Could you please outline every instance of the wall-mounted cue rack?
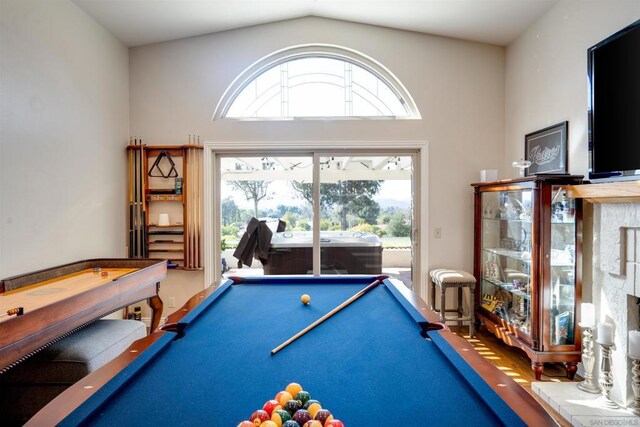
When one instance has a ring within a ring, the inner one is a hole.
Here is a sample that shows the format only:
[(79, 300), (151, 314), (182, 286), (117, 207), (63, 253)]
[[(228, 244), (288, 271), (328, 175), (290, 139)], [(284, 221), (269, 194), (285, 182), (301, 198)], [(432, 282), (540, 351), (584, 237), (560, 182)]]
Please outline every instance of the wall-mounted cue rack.
[(162, 146), (145, 146), (139, 138), (131, 138), (128, 148), (129, 168), (129, 257), (134, 258), (153, 258), (168, 259), (170, 268), (189, 270), (202, 270), (202, 181), (202, 148), (199, 137), (190, 135), (188, 145)]

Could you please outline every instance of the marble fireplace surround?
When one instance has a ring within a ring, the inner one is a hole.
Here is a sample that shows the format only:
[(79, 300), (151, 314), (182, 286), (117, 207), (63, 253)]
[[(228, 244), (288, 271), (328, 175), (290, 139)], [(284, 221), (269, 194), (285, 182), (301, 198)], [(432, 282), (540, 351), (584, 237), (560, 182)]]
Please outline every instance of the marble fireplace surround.
[[(593, 302), (596, 307), (596, 322), (606, 321), (614, 325), (614, 345), (612, 355), (612, 370), (614, 383), (611, 398), (623, 407), (631, 403), (633, 396), (631, 385), (631, 363), (627, 356), (628, 350), (628, 330), (640, 330), (640, 275), (640, 181), (628, 182), (595, 184), (575, 186), (568, 189), (573, 196), (585, 199), (585, 220), (583, 230), (583, 302)], [(595, 378), (599, 377), (600, 349), (597, 345), (593, 348), (596, 353)]]
[[(615, 410), (603, 404), (602, 395), (588, 393), (578, 389), (576, 382), (559, 382), (547, 381), (531, 383), (532, 391), (573, 426), (615, 425), (640, 426), (640, 418), (628, 408), (633, 399), (631, 384), (631, 363), (627, 357), (628, 347), (628, 330), (640, 329), (640, 235), (640, 181), (628, 182), (593, 184), (566, 187), (569, 196), (583, 199), (582, 248), (582, 302), (593, 302), (596, 307), (596, 320), (609, 322), (614, 325), (614, 345), (612, 353), (613, 390), (610, 397), (621, 406)], [(598, 381), (601, 349), (596, 344), (594, 350), (596, 358), (594, 377)], [(584, 375), (581, 365), (577, 374)]]

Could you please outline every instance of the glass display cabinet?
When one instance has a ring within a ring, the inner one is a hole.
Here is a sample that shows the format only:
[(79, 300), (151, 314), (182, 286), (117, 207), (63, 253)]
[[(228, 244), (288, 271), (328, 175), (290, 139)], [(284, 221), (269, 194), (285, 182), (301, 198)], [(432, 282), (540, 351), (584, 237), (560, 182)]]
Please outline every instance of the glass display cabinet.
[(582, 200), (568, 198), (563, 186), (580, 184), (583, 177), (566, 175), (540, 175), (516, 179), (472, 184), (475, 189), (475, 202), (474, 273), (477, 280), (475, 303), (476, 324), (485, 326), (507, 344), (520, 348), (528, 354), (537, 380), (541, 379), (545, 362), (565, 362), (568, 377), (572, 380), (581, 357), (581, 340), (577, 317), (581, 290), (581, 226)]

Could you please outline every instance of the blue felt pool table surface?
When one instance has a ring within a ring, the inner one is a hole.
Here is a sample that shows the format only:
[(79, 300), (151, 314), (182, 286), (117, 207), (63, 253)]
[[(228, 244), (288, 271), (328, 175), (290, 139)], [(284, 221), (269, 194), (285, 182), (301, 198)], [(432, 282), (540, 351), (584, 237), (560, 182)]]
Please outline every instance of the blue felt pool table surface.
[[(344, 309), (274, 355), (271, 350), (371, 283), (376, 278), (343, 276), (338, 278), (274, 277), (243, 279), (223, 284), (179, 322), (179, 334), (167, 333), (63, 421), (62, 425), (114, 426), (126, 422), (137, 425), (235, 426), (292, 382), (297, 382), (346, 426), (499, 425), (517, 426), (526, 424), (436, 330), (425, 337), (426, 321), (388, 279)], [(311, 304), (303, 305), (300, 301), (301, 294), (310, 294)]]

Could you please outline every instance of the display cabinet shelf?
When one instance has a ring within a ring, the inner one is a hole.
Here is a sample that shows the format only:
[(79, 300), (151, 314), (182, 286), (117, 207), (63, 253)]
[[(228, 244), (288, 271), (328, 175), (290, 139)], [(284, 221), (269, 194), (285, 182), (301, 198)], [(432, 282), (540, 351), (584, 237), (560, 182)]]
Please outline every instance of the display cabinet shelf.
[(530, 263), (531, 261), (531, 256), (529, 252), (522, 252), (518, 251), (499, 248), (483, 248), (482, 250), (488, 253), (500, 256), (512, 258), (523, 262)]
[(579, 267), (581, 263), (581, 201), (568, 198), (565, 187), (582, 183), (582, 176), (556, 175), (542, 175), (511, 180), (472, 184), (475, 190), (474, 203), (475, 229), (474, 273), (480, 285), (476, 288), (475, 305), (476, 322), (478, 327), (482, 324), (508, 344), (523, 349), (529, 357), (537, 380), (541, 379), (545, 362), (562, 362), (566, 364), (568, 378), (573, 378), (580, 360), (580, 331), (577, 318), (581, 284)]

